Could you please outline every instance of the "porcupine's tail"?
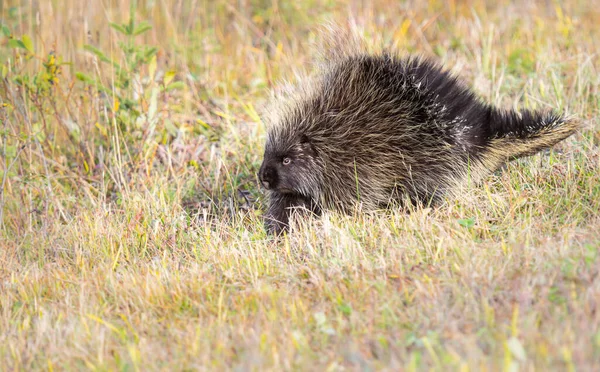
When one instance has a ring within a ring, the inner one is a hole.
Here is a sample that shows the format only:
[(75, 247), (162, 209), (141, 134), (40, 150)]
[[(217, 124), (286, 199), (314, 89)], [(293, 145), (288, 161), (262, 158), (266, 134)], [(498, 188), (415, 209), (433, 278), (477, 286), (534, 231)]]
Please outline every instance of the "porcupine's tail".
[(499, 157), (509, 160), (531, 155), (550, 147), (574, 134), (581, 125), (580, 121), (572, 117), (563, 116), (555, 113), (546, 113), (525, 110), (521, 112), (500, 110), (490, 107), (488, 124), (485, 135), (489, 145), (490, 152)]

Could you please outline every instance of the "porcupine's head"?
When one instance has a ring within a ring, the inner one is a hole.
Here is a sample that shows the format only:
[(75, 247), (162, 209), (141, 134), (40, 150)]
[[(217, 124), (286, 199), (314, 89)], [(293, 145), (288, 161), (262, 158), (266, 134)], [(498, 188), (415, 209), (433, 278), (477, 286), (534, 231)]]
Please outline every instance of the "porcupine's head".
[(310, 136), (297, 130), (298, 128), (292, 122), (295, 118), (288, 118), (289, 123), (280, 123), (268, 130), (263, 161), (258, 174), (262, 185), (269, 190), (286, 194), (298, 194), (318, 202), (322, 190), (323, 168), (318, 149), (311, 140)]

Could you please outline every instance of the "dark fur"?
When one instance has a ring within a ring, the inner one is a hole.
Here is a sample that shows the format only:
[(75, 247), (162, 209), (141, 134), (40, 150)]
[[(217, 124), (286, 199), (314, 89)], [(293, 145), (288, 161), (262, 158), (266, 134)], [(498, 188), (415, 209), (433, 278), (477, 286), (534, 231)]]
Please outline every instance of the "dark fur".
[(578, 124), (555, 114), (526, 111), (520, 113), (500, 110), (480, 101), (475, 94), (450, 74), (431, 61), (418, 58), (402, 59), (387, 52), (377, 55), (349, 55), (332, 62), (306, 87), (299, 87), (294, 97), (281, 105), (275, 122), (269, 123), (263, 163), (259, 172), (260, 181), (270, 190), (270, 202), (266, 216), (267, 229), (272, 233), (279, 233), (288, 226), (290, 214), (298, 207), (320, 215), (322, 209), (334, 209), (349, 213), (358, 203), (364, 209), (371, 210), (383, 207), (406, 196), (415, 203), (434, 203), (459, 183), (469, 177), (480, 179), (509, 159), (533, 154), (573, 134)]

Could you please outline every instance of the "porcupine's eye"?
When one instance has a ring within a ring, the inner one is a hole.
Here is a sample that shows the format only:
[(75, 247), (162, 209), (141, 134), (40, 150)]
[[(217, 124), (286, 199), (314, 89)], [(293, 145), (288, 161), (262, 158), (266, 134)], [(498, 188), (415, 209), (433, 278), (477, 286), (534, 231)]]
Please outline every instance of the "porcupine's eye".
[(285, 165), (289, 165), (291, 163), (291, 159), (288, 157), (284, 157), (286, 158), (283, 158), (282, 164)]

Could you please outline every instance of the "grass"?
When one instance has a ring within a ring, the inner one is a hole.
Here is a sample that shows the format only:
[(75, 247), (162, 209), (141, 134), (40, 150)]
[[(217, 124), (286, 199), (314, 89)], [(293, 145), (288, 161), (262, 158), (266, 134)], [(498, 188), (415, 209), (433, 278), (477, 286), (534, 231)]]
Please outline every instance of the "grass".
[[(3, 34), (0, 39), (1, 89), (2, 236), (0, 242), (0, 365), (7, 370), (125, 370), (252, 369), (257, 370), (426, 369), (495, 370), (530, 369), (591, 370), (600, 368), (600, 122), (599, 11), (589, 1), (567, 0), (562, 2), (456, 1), (285, 1), (163, 0), (131, 3), (114, 1), (45, 0), (36, 2), (7, 0), (1, 3)], [(264, 200), (255, 175), (261, 160), (264, 128), (259, 115), (271, 89), (297, 69), (310, 68), (319, 38), (315, 27), (329, 20), (344, 23), (350, 17), (374, 43), (382, 41), (407, 53), (434, 55), (465, 79), (483, 98), (503, 107), (558, 108), (581, 117), (585, 128), (549, 152), (515, 162), (436, 209), (349, 216), (328, 213), (320, 220), (301, 223), (297, 232), (278, 242), (266, 237), (260, 218)], [(132, 15), (138, 36), (126, 30)]]

